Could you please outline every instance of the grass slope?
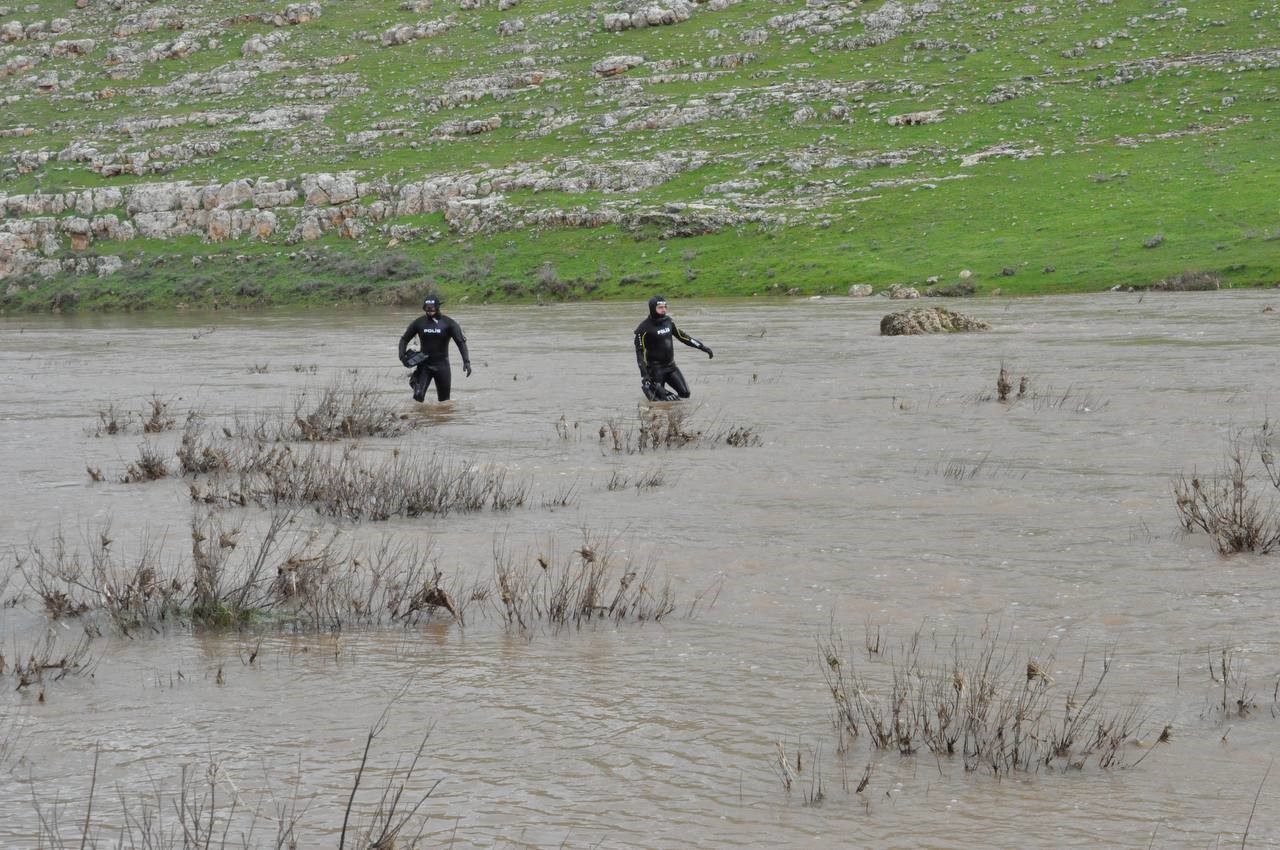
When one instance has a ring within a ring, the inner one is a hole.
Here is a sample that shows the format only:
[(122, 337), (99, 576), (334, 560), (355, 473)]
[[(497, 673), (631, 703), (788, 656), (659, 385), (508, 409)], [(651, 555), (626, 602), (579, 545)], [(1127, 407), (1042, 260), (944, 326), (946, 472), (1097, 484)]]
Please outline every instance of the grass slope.
[[(291, 223), (308, 212), (301, 198), (276, 210), (283, 224), (270, 238), (213, 242), (201, 231), (178, 238), (97, 239), (76, 251), (61, 233), (73, 210), (53, 214), (56, 245), (43, 244), (42, 266), (2, 280), (4, 310), (356, 301), (412, 302), (428, 284), (474, 300), (639, 296), (655, 289), (686, 296), (845, 292), (850, 284), (953, 282), (967, 269), (982, 293), (1080, 292), (1149, 282), (1190, 270), (1218, 273), (1229, 286), (1280, 283), (1280, 135), (1276, 131), (1280, 60), (1280, 3), (1263, 1), (1055, 0), (1017, 5), (986, 0), (845, 3), (745, 2), (697, 5), (683, 23), (606, 33), (601, 15), (629, 8), (624, 1), (524, 0), (504, 11), (492, 0), (473, 8), (442, 0), (423, 13), (369, 0), (323, 3), (320, 17), (290, 27), (236, 18), (262, 12), (262, 3), (221, 2), (161, 7), (125, 0), (78, 10), (47, 0), (6, 9), (0, 23), (63, 20), (60, 29), (0, 43), (0, 69), (24, 55), (35, 65), (0, 78), (0, 198), (153, 182), (279, 178), (297, 187), (305, 174), (355, 172), (369, 188), (351, 209), (365, 225), (355, 237), (288, 238)], [(627, 174), (664, 153), (690, 159), (644, 186), (555, 180), (483, 196), (501, 215), (476, 221), (435, 210), (373, 217), (371, 204), (393, 201), (406, 183), (506, 169), (575, 176), (594, 170)], [(419, 21), (449, 21), (448, 32), (388, 47), (382, 34)], [(68, 273), (75, 259), (118, 255), (124, 267), (104, 277)], [(572, 211), (609, 214), (600, 226), (541, 225), (540, 220)], [(101, 165), (149, 153), (150, 172), (107, 176)], [(128, 16), (145, 12), (163, 21), (155, 31), (115, 35)], [(615, 76), (600, 77), (593, 63), (624, 54), (644, 61)], [(183, 58), (145, 58), (180, 37), (200, 46)], [(502, 126), (473, 136), (458, 131), (459, 122), (498, 117)], [(0, 232), (49, 215), (18, 212), (9, 204)], [(273, 124), (257, 120), (272, 107), (311, 109)], [(88, 56), (66, 56), (60, 41), (93, 38)], [(194, 115), (194, 123), (148, 129), (140, 120)], [(277, 40), (265, 53), (246, 56), (245, 43), (254, 36)], [(899, 125), (892, 117), (927, 111), (933, 123)]]

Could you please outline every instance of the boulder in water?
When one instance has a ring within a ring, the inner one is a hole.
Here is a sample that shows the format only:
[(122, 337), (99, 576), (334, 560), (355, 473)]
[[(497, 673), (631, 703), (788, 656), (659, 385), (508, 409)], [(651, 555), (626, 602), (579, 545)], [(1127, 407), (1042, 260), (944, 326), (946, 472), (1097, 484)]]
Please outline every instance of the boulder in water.
[(989, 330), (990, 326), (987, 322), (956, 312), (940, 308), (919, 308), (892, 313), (883, 317), (880, 325), (881, 335), (912, 335)]

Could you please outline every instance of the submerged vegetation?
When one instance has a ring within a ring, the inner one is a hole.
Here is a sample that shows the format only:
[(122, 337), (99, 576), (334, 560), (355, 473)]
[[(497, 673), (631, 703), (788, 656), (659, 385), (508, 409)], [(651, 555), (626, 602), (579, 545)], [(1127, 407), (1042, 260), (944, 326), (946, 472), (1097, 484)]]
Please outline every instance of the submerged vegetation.
[[(557, 631), (566, 626), (581, 628), (594, 622), (635, 623), (661, 620), (676, 611), (677, 598), (668, 580), (658, 577), (656, 559), (638, 563), (619, 553), (617, 537), (584, 531), (567, 558), (556, 556), (560, 547), (553, 538), (540, 542), (538, 554), (517, 558), (504, 541), (495, 542), (492, 578), (479, 577), (475, 568), (447, 577), (435, 557), (432, 543), (388, 536), (364, 546), (345, 540), (337, 529), (304, 525), (297, 510), (272, 510), (264, 526), (252, 527), (224, 512), (201, 510), (192, 515), (189, 557), (166, 557), (156, 536), (147, 534), (131, 552), (113, 540), (109, 526), (99, 528), (76, 548), (59, 532), (48, 543), (34, 542), (13, 556), (11, 567), (51, 621), (106, 619), (121, 634), (186, 624), (209, 628), (276, 627), (286, 623), (297, 629), (335, 631), (363, 626), (414, 625), (437, 617), (464, 627), (468, 609), (479, 602), (481, 614), (493, 614), (509, 629), (528, 631), (543, 625)], [(57, 669), (62, 676), (83, 666), (84, 649), (56, 658), (52, 643), (13, 664), (30, 676)]]
[(1227, 555), (1243, 552), (1270, 553), (1280, 546), (1280, 470), (1273, 453), (1276, 435), (1274, 426), (1267, 419), (1254, 428), (1235, 428), (1228, 436), (1225, 454), (1219, 472), (1213, 475), (1181, 474), (1174, 480), (1173, 489), (1178, 516), (1184, 530), (1209, 534), (1220, 554)]
[(971, 640), (959, 635), (939, 643), (938, 636), (917, 631), (899, 645), (867, 650), (874, 662), (860, 666), (837, 634), (819, 641), (820, 668), (834, 705), (841, 750), (863, 737), (873, 749), (912, 755), (923, 750), (941, 758), (956, 759), (968, 772), (983, 771), (997, 776), (1046, 768), (1122, 767), (1129, 763), (1130, 743), (1144, 733), (1148, 714), (1139, 704), (1109, 706), (1103, 688), (1114, 659), (1105, 653), (1090, 672), (1089, 658), (1082, 658), (1077, 671), (1067, 685), (1058, 685), (1052, 673), (1053, 657), (1031, 658), (996, 630)]
[(326, 846), (364, 850), (409, 850), (423, 846), (429, 817), (423, 810), (441, 781), (421, 777), (429, 736), (425, 734), (415, 750), (395, 753), (395, 761), (388, 768), (372, 757), (375, 743), (385, 736), (392, 702), (370, 728), (345, 795), (320, 802), (302, 798), (297, 791), (303, 777), (295, 775), (291, 788), (274, 789), (268, 770), (268, 785), (256, 805), (247, 799), (227, 761), (211, 754), (202, 762), (182, 764), (170, 788), (152, 776), (150, 794), (132, 794), (120, 788), (107, 795), (98, 787), (101, 747), (94, 751), (85, 798), (69, 802), (62, 786), (51, 793), (35, 787), (31, 801), (38, 827), (38, 847), (58, 848), (111, 846), (125, 850), (253, 850), (264, 847), (279, 850), (308, 846), (322, 836)]

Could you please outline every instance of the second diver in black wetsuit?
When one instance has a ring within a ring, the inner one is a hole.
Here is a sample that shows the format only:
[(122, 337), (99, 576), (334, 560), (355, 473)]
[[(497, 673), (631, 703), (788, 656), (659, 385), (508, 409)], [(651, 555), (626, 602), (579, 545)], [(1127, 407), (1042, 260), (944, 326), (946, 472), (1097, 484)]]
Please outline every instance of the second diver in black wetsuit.
[[(453, 340), (462, 358), (464, 372), (469, 378), (472, 372), (465, 336), (457, 322), (439, 312), (440, 300), (438, 296), (427, 296), (423, 303), (424, 315), (417, 318), (409, 325), (399, 341), (399, 358), (405, 366), (415, 368), (409, 380), (415, 401), (422, 402), (429, 386), (434, 380), (438, 400), (442, 402), (450, 399), (451, 371), (448, 355), (449, 340)], [(406, 346), (416, 336), (419, 341), (419, 352), (410, 352)]]
[[(635, 330), (634, 341), (637, 360), (642, 379), (642, 390), (648, 400), (672, 400), (677, 397), (689, 398), (690, 391), (683, 375), (674, 362), (674, 341), (696, 348), (713, 358), (713, 353), (710, 347), (679, 330), (667, 314), (667, 301), (661, 296), (654, 296), (648, 301), (649, 315)], [(674, 395), (663, 387), (665, 383), (675, 390)]]

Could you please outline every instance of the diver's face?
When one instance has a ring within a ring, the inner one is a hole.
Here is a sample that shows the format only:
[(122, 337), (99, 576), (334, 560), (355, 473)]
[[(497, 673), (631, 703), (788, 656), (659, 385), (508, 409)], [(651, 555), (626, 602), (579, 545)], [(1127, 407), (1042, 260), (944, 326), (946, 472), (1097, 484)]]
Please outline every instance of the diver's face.
[(663, 301), (664, 302), (658, 302), (655, 306), (655, 313), (660, 316), (665, 316), (667, 313), (667, 303)]
[(424, 311), (428, 317), (432, 317), (436, 316), (438, 312), (437, 305), (433, 304), (428, 304), (424, 306)]

